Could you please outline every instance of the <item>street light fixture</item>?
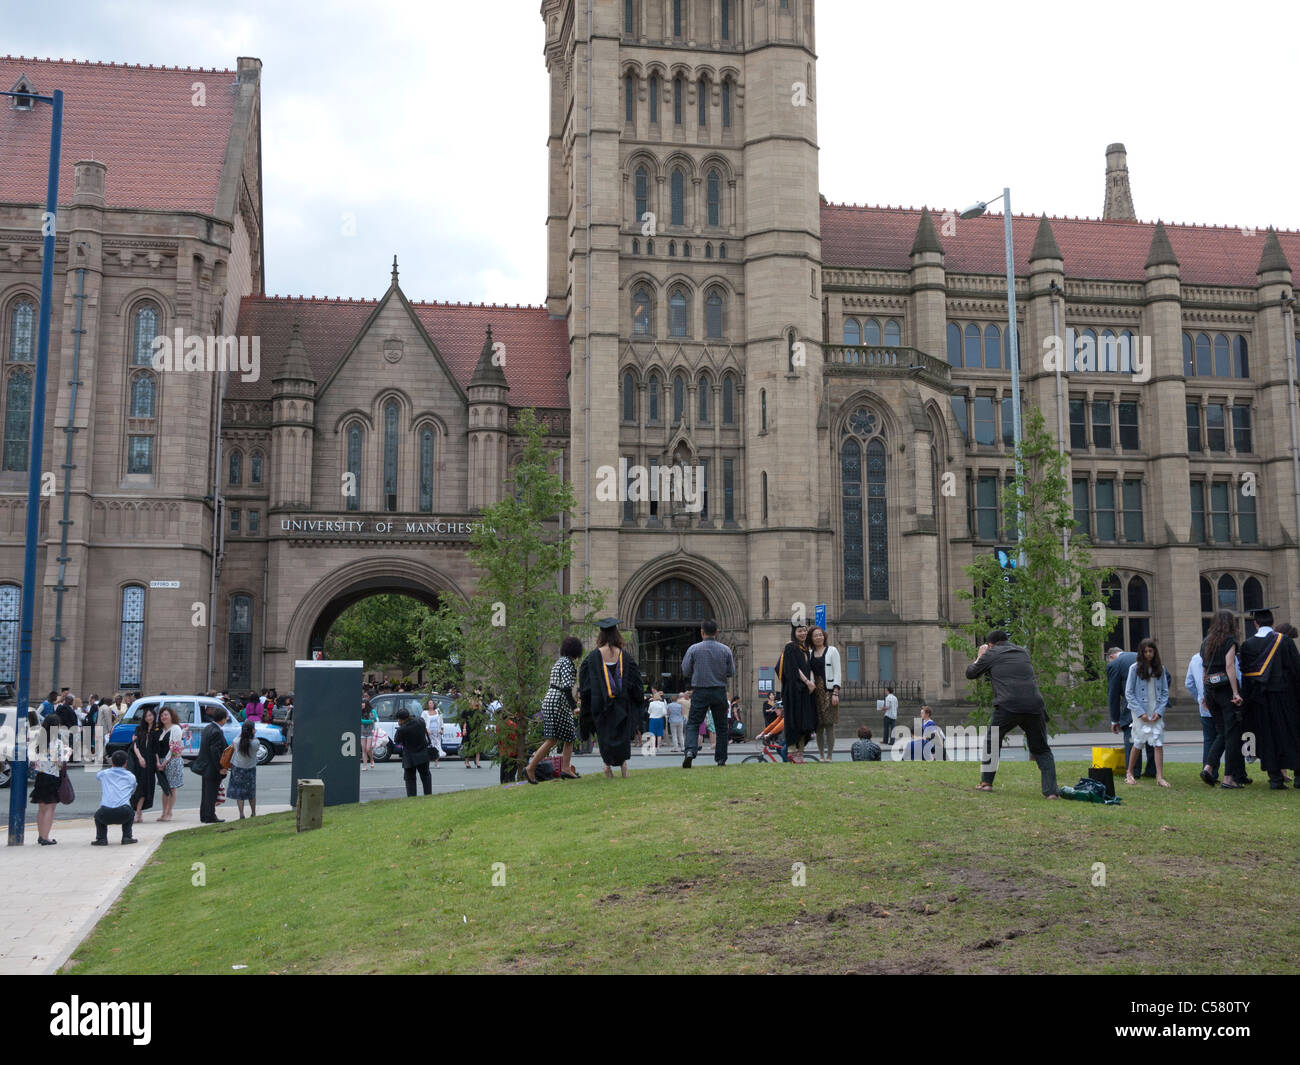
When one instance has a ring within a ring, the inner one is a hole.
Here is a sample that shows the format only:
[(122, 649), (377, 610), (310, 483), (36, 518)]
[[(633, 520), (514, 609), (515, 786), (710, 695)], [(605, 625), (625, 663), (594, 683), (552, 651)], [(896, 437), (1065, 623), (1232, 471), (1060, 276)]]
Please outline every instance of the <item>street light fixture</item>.
[(1281, 294), (1280, 303), (1288, 372), (1289, 412), (1291, 439), (1291, 459), (1298, 535), (1300, 532), (1300, 435), (1297, 428), (1296, 384), (1297, 367), (1296, 362), (1296, 352), (1297, 344), (1294, 319), (1295, 296), (1285, 291)]
[(1009, 188), (1004, 188), (1003, 193), (990, 201), (980, 201), (960, 212), (959, 219), (968, 220), (984, 214), (990, 204), (1002, 199), (1004, 210), (1004, 237), (1008, 302), (1008, 334), (1013, 406), (1013, 436), (1017, 482), (1017, 512), (1016, 529), (1020, 567), (1024, 567), (1023, 538), (1023, 467), (1021, 455), (1022, 436), (1018, 344), (1016, 316), (1011, 196)]

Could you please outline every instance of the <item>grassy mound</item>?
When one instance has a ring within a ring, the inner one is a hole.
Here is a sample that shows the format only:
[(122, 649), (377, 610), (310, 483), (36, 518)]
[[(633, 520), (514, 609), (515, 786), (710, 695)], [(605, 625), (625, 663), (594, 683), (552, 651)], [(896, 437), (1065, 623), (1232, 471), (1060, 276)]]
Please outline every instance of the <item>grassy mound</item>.
[[(1169, 766), (1173, 789), (1120, 786), (1125, 805), (1114, 807), (1041, 799), (1034, 765), (1003, 762), (994, 794), (975, 793), (976, 765), (933, 763), (729, 766), (721, 771), (704, 761), (691, 771), (658, 770), (611, 782), (598, 778), (327, 809), (324, 829), (298, 835), (292, 813), (170, 835), (68, 964), (79, 973), (370, 972), (1132, 972), (1290, 971), (1300, 950), (1300, 917), (1278, 901), (1293, 897), (1300, 793), (1269, 791), (1264, 781), (1234, 793), (1204, 787), (1192, 766)], [(1081, 763), (1059, 765), (1063, 783), (1086, 773)]]

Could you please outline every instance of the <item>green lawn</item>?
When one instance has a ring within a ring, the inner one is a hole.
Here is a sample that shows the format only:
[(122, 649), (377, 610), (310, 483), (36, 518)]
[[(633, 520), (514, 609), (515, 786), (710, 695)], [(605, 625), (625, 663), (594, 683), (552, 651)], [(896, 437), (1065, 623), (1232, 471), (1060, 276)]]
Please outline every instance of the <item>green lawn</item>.
[[(327, 809), (324, 829), (298, 835), (292, 813), (171, 834), (68, 964), (76, 973), (267, 972), (1096, 972), (1277, 972), (1294, 970), (1300, 951), (1300, 919), (1294, 907), (1300, 792), (1270, 792), (1264, 780), (1241, 792), (1210, 790), (1187, 764), (1169, 768), (1174, 789), (1120, 786), (1124, 806), (1042, 800), (1033, 764), (1003, 762), (994, 794), (975, 793), (977, 766), (964, 763), (847, 763), (637, 771), (626, 781), (598, 778)], [(1086, 772), (1080, 762), (1059, 765), (1063, 784)], [(1094, 863), (1105, 863), (1105, 886), (1094, 886)], [(205, 864), (206, 887), (192, 884), (198, 862)], [(494, 863), (504, 863), (504, 886), (493, 886)], [(793, 884), (795, 862), (804, 863), (805, 884)]]

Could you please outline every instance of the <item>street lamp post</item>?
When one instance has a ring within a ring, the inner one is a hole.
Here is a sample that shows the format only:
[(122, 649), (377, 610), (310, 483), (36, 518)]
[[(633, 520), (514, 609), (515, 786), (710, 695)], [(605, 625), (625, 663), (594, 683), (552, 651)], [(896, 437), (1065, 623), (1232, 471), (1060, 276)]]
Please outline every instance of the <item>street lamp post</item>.
[(18, 682), (14, 723), (15, 739), (10, 790), (8, 846), (21, 846), (24, 842), (28, 768), (27, 753), (27, 720), (33, 638), (37, 551), (46, 388), (52, 297), (63, 98), (62, 90), (54, 90), (50, 96), (5, 91), (0, 95), (15, 96), (53, 105), (45, 212), (42, 216), (43, 249), (40, 309), (28, 466), (29, 478), (25, 533), (24, 574), (21, 592), (21, 621)]
[(1294, 321), (1294, 311), (1295, 299), (1294, 295), (1284, 292), (1280, 299), (1288, 370), (1289, 412), (1291, 439), (1291, 457), (1293, 476), (1293, 488), (1296, 512), (1298, 536), (1300, 533), (1300, 435), (1297, 428), (1296, 382), (1297, 371), (1296, 360), (1296, 349), (1297, 345)]
[(1004, 238), (1008, 300), (1008, 334), (1013, 406), (1013, 436), (1017, 482), (1017, 515), (1016, 526), (1018, 550), (1018, 567), (1024, 567), (1023, 540), (1023, 467), (1021, 455), (1022, 434), (1016, 304), (1015, 300), (1014, 253), (1010, 188), (1005, 186), (1002, 195), (987, 202), (981, 201), (961, 212), (959, 216), (963, 220), (975, 218), (985, 213), (990, 204), (1002, 199), (1004, 208)]

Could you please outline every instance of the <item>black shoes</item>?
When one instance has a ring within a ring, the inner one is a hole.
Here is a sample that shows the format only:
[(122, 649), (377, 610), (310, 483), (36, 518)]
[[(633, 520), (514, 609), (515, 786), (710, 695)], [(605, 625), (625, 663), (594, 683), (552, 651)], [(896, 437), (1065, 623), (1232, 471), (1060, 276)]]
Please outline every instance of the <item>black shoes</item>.
[(94, 839), (91, 844), (93, 846), (108, 846), (108, 842), (107, 839)]
[(682, 765), (682, 769), (688, 769), (692, 767), (692, 763), (695, 755), (687, 753), (684, 758)]
[(122, 845), (134, 844), (140, 841), (133, 837), (128, 837), (121, 841)]
[(1208, 770), (1203, 768), (1200, 774), (1200, 777), (1206, 785), (1213, 787), (1216, 782), (1214, 775)]
[(57, 840), (38, 837), (38, 844), (43, 845), (55, 845), (57, 842)]
[(201, 818), (201, 823), (205, 824), (209, 824), (224, 823), (224, 819), (218, 818), (202, 820)]
[(1288, 785), (1283, 781), (1269, 781), (1269, 790), (1288, 790)]

